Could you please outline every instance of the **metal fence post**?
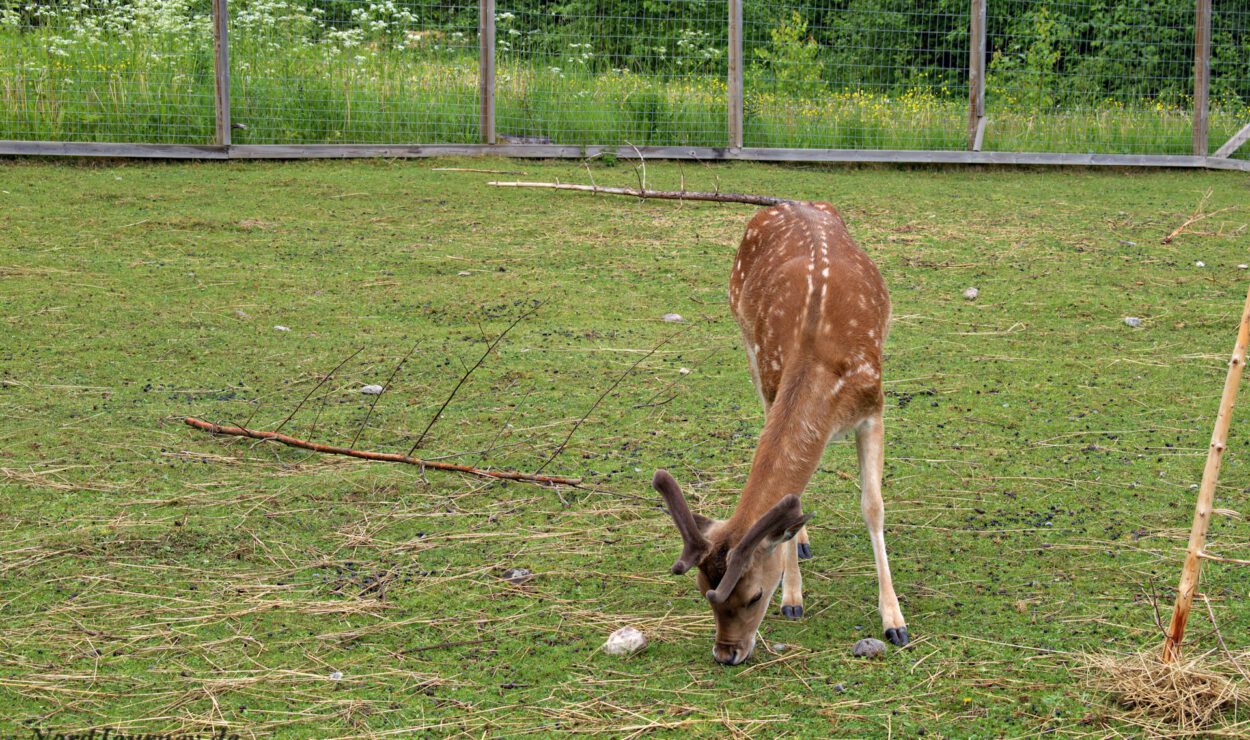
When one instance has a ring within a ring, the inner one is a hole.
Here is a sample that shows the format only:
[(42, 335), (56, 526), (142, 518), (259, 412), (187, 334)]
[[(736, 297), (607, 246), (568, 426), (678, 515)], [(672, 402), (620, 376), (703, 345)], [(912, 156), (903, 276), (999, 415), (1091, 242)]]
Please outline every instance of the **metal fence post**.
[(480, 123), (481, 137), (484, 144), (496, 144), (495, 111), (495, 57), (496, 41), (495, 0), (479, 0), (479, 77)]
[(984, 132), (985, 120), (985, 63), (986, 41), (986, 0), (971, 0), (970, 15), (969, 99), (968, 151), (980, 151)]
[(212, 0), (213, 41), (214, 45), (215, 106), (215, 143), (220, 146), (229, 146), (231, 142), (230, 89), (230, 78), (228, 52), (228, 23), (227, 0)]
[(728, 35), (728, 78), (727, 82), (728, 130), (728, 144), (730, 148), (741, 148), (744, 142), (743, 123), (744, 94), (743, 89), (743, 13), (742, 0), (729, 0)]
[(1210, 80), (1212, 0), (1197, 0), (1195, 14), (1194, 79), (1193, 144), (1193, 155), (1208, 156), (1208, 121)]

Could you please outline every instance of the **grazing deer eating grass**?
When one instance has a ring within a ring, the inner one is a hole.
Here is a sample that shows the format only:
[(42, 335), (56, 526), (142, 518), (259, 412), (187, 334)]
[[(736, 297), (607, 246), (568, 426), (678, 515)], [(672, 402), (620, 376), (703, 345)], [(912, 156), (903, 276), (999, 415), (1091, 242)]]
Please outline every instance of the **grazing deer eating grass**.
[(685, 545), (671, 572), (681, 574), (697, 566), (697, 584), (712, 606), (717, 625), (713, 656), (721, 664), (737, 665), (751, 656), (757, 631), (779, 582), (782, 586), (782, 615), (797, 620), (804, 612), (798, 560), (812, 557), (799, 498), (815, 471), (829, 441), (855, 431), (861, 484), (861, 503), (875, 558), (879, 587), (879, 607), (886, 638), (901, 647), (910, 640), (891, 580), (883, 534), (883, 444), (881, 360), (892, 307), (878, 268), (853, 241), (836, 209), (827, 203), (787, 202), (759, 211), (749, 223), (736, 257), (729, 284), (730, 305), (743, 333), (752, 378), (764, 404), (766, 419), (746, 483), (732, 517), (718, 521), (691, 512), (674, 477), (659, 469), (652, 482), (666, 502)]

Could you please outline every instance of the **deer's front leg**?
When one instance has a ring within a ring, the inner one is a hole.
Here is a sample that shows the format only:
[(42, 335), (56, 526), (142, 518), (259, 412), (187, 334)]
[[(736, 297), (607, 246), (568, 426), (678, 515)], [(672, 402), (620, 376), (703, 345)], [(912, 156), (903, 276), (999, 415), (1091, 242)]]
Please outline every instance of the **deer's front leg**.
[(790, 619), (800, 619), (803, 613), (802, 581), (799, 569), (798, 545), (789, 541), (781, 545), (783, 549), (784, 566), (782, 584), (782, 615)]
[(884, 432), (881, 414), (879, 410), (875, 415), (861, 423), (856, 432), (856, 439), (861, 481), (861, 508), (869, 532), (874, 554), (879, 586), (879, 607), (886, 638), (896, 646), (906, 646), (909, 641), (909, 636), (892, 582), (884, 540), (884, 505), (881, 493), (884, 461)]
[(797, 554), (799, 559), (810, 559), (812, 556), (810, 545), (810, 540), (805, 525), (800, 531), (796, 537), (797, 549)]

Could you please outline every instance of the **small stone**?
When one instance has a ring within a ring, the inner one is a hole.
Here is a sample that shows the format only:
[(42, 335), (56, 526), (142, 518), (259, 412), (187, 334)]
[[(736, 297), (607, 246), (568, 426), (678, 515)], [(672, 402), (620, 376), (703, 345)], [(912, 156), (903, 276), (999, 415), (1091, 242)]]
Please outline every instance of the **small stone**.
[(275, 325), (273, 328), (274, 330), (282, 332), (290, 332), (291, 330), (290, 328), (282, 325)]
[(1204, 262), (1200, 260), (1199, 261), (1195, 261), (1194, 265), (1197, 267), (1201, 268), (1206, 266)]
[(685, 367), (681, 367), (678, 371), (680, 375), (687, 375), (691, 373), (690, 369)]
[(513, 568), (507, 570), (502, 574), (502, 578), (506, 581), (514, 585), (521, 585), (528, 582), (534, 578), (534, 573), (528, 569), (522, 568)]
[(788, 650), (789, 646), (784, 643), (774, 643), (772, 646), (772, 650), (777, 653), (782, 653)]
[(845, 685), (841, 683), (837, 683), (833, 687), (835, 691), (842, 692), (846, 691)]
[(684, 318), (680, 314), (674, 313), (668, 313), (662, 316), (662, 320), (666, 322), (674, 323), (683, 322)]
[(471, 276), (472, 273), (468, 271), (460, 271), (459, 273), (458, 271), (458, 276), (464, 277), (467, 276)]
[(628, 626), (620, 629), (611, 634), (603, 646), (603, 651), (611, 655), (628, 655), (636, 653), (646, 646), (647, 640), (644, 634), (632, 626)]
[(964, 290), (962, 294), (964, 298), (970, 301), (976, 300), (979, 295), (979, 290), (974, 287), (969, 287)]
[(1243, 263), (1242, 264), (1238, 264), (1236, 268), (1244, 270), (1246, 269), (1250, 269), (1250, 265)]
[(329, 674), (329, 679), (333, 681), (340, 681), (343, 679), (343, 675), (341, 671), (336, 670)]
[(367, 395), (379, 395), (383, 393), (384, 387), (380, 385), (371, 384), (363, 386), (360, 390), (361, 393)]
[(1142, 326), (1142, 320), (1137, 317), (1125, 317), (1123, 320), (1126, 325), (1135, 328)]
[(241, 309), (235, 309), (234, 313), (238, 318), (243, 319), (250, 319), (251, 317), (250, 315)]
[(852, 650), (854, 656), (864, 658), (877, 658), (883, 656), (886, 652), (887, 648), (884, 642), (874, 638), (865, 638), (856, 642)]

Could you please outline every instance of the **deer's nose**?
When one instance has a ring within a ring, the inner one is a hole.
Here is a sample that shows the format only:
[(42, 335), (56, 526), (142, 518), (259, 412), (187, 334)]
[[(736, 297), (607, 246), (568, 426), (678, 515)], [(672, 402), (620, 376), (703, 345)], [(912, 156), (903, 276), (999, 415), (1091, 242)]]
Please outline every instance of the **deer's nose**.
[(722, 665), (731, 666), (735, 666), (745, 661), (749, 656), (751, 651), (748, 649), (744, 649), (737, 645), (717, 642), (714, 646), (712, 653), (715, 660)]

